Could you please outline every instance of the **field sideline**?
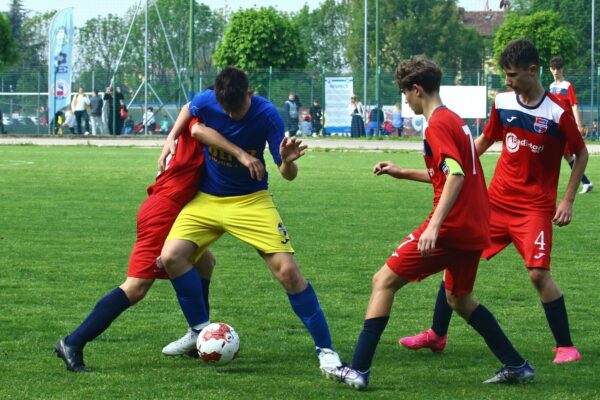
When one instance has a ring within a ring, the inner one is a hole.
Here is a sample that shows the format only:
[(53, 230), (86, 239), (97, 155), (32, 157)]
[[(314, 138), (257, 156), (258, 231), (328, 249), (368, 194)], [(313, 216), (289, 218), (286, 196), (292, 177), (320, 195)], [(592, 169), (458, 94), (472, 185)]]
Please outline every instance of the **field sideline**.
[[(450, 328), (449, 343), (444, 353), (410, 352), (397, 346), (397, 338), (429, 327), (439, 275), (400, 291), (388, 326), (375, 357), (370, 389), (361, 394), (322, 378), (309, 336), (291, 311), (285, 295), (253, 250), (229, 237), (223, 237), (213, 249), (218, 260), (210, 294), (212, 320), (230, 323), (241, 334), (241, 357), (226, 368), (210, 368), (191, 358), (166, 358), (159, 353), (162, 346), (185, 332), (185, 323), (169, 282), (158, 282), (143, 302), (123, 314), (108, 331), (85, 349), (86, 364), (95, 371), (91, 374), (70, 374), (52, 351), (55, 341), (78, 325), (101, 296), (122, 282), (135, 234), (135, 214), (154, 175), (158, 148), (0, 145), (0, 327), (0, 398), (55, 399), (80, 398), (325, 399), (365, 398), (408, 399), (599, 399), (597, 366), (600, 362), (597, 309), (600, 209), (600, 188), (576, 199), (573, 225), (555, 230), (553, 256), (554, 276), (565, 293), (574, 340), (584, 356), (579, 364), (552, 366), (554, 344), (537, 297), (513, 246), (490, 262), (482, 262), (474, 295), (493, 311), (518, 349), (531, 361), (538, 374), (535, 384), (519, 387), (481, 385), (500, 366), (476, 333), (455, 315)], [(425, 218), (431, 207), (431, 186), (371, 175), (372, 164), (386, 158), (405, 166), (423, 167), (422, 155), (414, 151), (365, 152), (312, 150), (299, 161), (300, 173), (296, 181), (290, 183), (278, 177), (268, 156), (272, 192), (290, 234), (301, 268), (316, 289), (330, 325), (336, 349), (349, 361), (361, 325), (370, 290), (371, 275), (380, 267), (396, 244)], [(600, 157), (592, 156), (588, 166), (588, 176), (600, 184)], [(488, 182), (498, 155), (490, 153), (482, 158)], [(564, 163), (560, 186), (564, 188), (568, 169)]]

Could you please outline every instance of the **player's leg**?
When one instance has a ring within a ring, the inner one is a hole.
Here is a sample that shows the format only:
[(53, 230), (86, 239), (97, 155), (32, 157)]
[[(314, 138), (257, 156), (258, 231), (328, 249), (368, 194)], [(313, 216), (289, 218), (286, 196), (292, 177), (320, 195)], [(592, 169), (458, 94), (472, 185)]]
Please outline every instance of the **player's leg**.
[(555, 356), (554, 362), (558, 364), (579, 360), (581, 356), (571, 339), (568, 317), (563, 294), (551, 275), (550, 270), (550, 257), (552, 250), (552, 214), (534, 214), (515, 219), (512, 229), (515, 246), (523, 258), (527, 267), (530, 280), (538, 293), (551, 331), (556, 341)]
[(175, 292), (181, 308), (190, 328), (184, 336), (164, 347), (162, 351), (164, 355), (182, 355), (194, 350), (196, 339), (200, 330), (210, 323), (208, 311), (205, 302), (201, 277), (197, 270), (193, 267), (192, 262), (194, 255), (203, 254), (211, 243), (215, 241), (222, 233), (212, 228), (215, 222), (212, 218), (218, 214), (207, 201), (205, 195), (199, 195), (186, 205), (177, 218), (167, 238), (161, 253), (160, 259), (168, 275)]
[(475, 280), (481, 251), (471, 251), (457, 250), (447, 257), (447, 268), (445, 272), (446, 288), (446, 296), (451, 307), (481, 335), (492, 352), (504, 365), (494, 376), (483, 383), (527, 383), (534, 379), (535, 375), (534, 371), (529, 364), (516, 350), (501, 328), (493, 314), (486, 308), (474, 300), (471, 294)]
[(332, 341), (327, 321), (319, 302), (315, 291), (311, 284), (304, 278), (292, 253), (277, 253), (267, 254), (261, 253), (267, 265), (276, 279), (279, 281), (286, 291), (292, 309), (308, 330), (312, 337), (316, 348), (321, 370), (332, 369), (341, 366), (341, 362), (338, 355), (333, 349)]
[[(582, 190), (578, 193), (583, 194), (584, 194), (589, 192), (593, 190), (594, 186), (593, 184), (585, 174), (584, 174), (581, 180), (582, 186), (583, 184)], [(571, 169), (572, 169), (576, 161), (576, 157), (572, 155), (568, 155), (564, 154), (563, 157), (568, 164)]]

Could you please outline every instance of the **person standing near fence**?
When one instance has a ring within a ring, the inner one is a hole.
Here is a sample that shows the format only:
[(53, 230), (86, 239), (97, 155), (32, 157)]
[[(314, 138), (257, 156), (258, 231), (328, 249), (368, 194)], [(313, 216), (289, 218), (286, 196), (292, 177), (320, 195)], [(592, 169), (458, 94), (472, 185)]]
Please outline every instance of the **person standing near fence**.
[[(89, 96), (85, 94), (83, 87), (79, 87), (78, 93), (73, 98), (71, 105), (72, 110), (75, 114), (77, 130), (77, 134), (82, 135), (82, 119), (85, 123), (86, 113), (86, 106), (90, 106), (90, 101)], [(90, 133), (86, 131), (86, 134)]]
[(108, 127), (108, 131), (110, 135), (114, 135), (113, 128), (113, 114), (114, 108), (113, 104), (114, 102), (112, 86), (111, 88), (110, 86), (106, 88), (103, 98), (103, 120), (104, 124)]
[(322, 123), (322, 109), (317, 99), (314, 99), (311, 107), (310, 108), (310, 116), (312, 120), (312, 130), (313, 136), (321, 135)]
[(288, 98), (284, 104), (284, 113), (286, 129), (289, 137), (294, 137), (299, 129), (298, 119), (298, 115), (299, 109), (298, 104), (296, 100), (297, 98), (293, 92), (290, 92)]
[(98, 92), (95, 88), (92, 92), (92, 96), (90, 100), (90, 111), (91, 127), (92, 135), (99, 135), (104, 133), (103, 128), (102, 118), (103, 106), (103, 99), (99, 96)]
[[(564, 78), (564, 62), (561, 56), (555, 56), (550, 61), (550, 70), (555, 80), (550, 85), (549, 91), (556, 96), (570, 107), (573, 113), (578, 128), (583, 135), (584, 132), (578, 105), (578, 100), (575, 93), (574, 85), (569, 81)], [(583, 194), (593, 191), (594, 185), (585, 174), (584, 174), (581, 181), (583, 185), (582, 190), (578, 193)], [(575, 162), (575, 158), (571, 151), (567, 148), (565, 148), (564, 158), (572, 169)]]
[(363, 117), (364, 113), (364, 108), (362, 104), (358, 99), (356, 95), (352, 95), (350, 100), (349, 109), (349, 113), (351, 117), (351, 137), (360, 137), (365, 136), (365, 126)]
[(123, 93), (120, 86), (116, 86), (116, 92), (114, 96), (114, 105), (116, 108), (116, 130), (115, 135), (121, 135), (123, 129), (124, 123), (128, 116), (127, 111), (128, 111), (125, 102)]

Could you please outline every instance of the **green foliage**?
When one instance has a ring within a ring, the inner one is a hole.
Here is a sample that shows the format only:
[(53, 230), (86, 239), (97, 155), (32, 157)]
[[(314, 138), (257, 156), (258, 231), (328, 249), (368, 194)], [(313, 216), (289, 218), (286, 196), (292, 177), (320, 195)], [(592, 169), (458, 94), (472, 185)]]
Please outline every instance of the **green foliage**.
[[(169, 281), (156, 282), (144, 300), (122, 314), (105, 333), (85, 347), (85, 361), (94, 371), (89, 374), (71, 374), (51, 351), (55, 341), (78, 326), (100, 298), (124, 280), (128, 257), (135, 237), (135, 213), (154, 177), (159, 149), (88, 147), (1, 146), (0, 179), (3, 216), (0, 220), (0, 327), (0, 371), (5, 383), (0, 386), (0, 398), (7, 399), (349, 399), (574, 400), (598, 398), (598, 318), (593, 317), (597, 306), (599, 252), (596, 229), (600, 224), (600, 197), (596, 192), (576, 197), (573, 224), (554, 230), (552, 275), (565, 293), (573, 337), (584, 358), (579, 364), (557, 366), (552, 364), (554, 343), (536, 293), (529, 282), (518, 252), (511, 246), (489, 262), (481, 261), (474, 296), (493, 312), (517, 349), (532, 362), (538, 374), (536, 383), (522, 387), (481, 384), (500, 366), (481, 339), (458, 315), (453, 316), (445, 353), (412, 352), (398, 346), (398, 337), (416, 333), (428, 326), (441, 275), (405, 287), (397, 294), (390, 321), (375, 355), (369, 389), (362, 394), (323, 378), (319, 371), (312, 341), (303, 326), (290, 309), (286, 295), (254, 250), (225, 234), (213, 247), (218, 261), (210, 289), (212, 320), (229, 322), (241, 334), (241, 356), (229, 366), (214, 369), (188, 357), (164, 357), (159, 349), (185, 332), (186, 326)], [(411, 153), (334, 152), (309, 152), (298, 161), (300, 173), (294, 183), (281, 179), (269, 161), (270, 189), (288, 230), (304, 275), (314, 286), (329, 324), (336, 349), (349, 362), (362, 323), (371, 288), (371, 278), (401, 239), (423, 220), (431, 208), (431, 185), (372, 176), (371, 167), (386, 158), (408, 168), (424, 168), (422, 154)], [(486, 155), (481, 159), (489, 182), (498, 155)], [(599, 171), (600, 157), (590, 157), (589, 171)], [(565, 187), (569, 169), (563, 167), (560, 187)]]
[[(417, 54), (425, 54), (446, 69), (466, 71), (481, 68), (484, 42), (475, 31), (463, 27), (455, 0), (380, 0), (380, 65), (384, 71), (394, 71), (401, 60)], [(364, 4), (363, 0), (351, 0), (350, 29), (346, 50), (346, 55), (354, 71), (363, 71)], [(375, 51), (376, 11), (374, 2), (369, 2), (368, 17), (368, 63), (370, 71), (375, 69)]]
[(552, 11), (543, 11), (528, 15), (521, 15), (514, 13), (508, 14), (504, 23), (497, 32), (494, 40), (493, 47), (494, 58), (497, 63), (500, 55), (507, 44), (511, 41), (520, 38), (525, 38), (531, 40), (537, 48), (540, 56), (540, 61), (542, 66), (547, 66), (551, 58), (556, 55), (561, 55), (568, 60), (575, 54), (576, 43), (576, 39), (572, 31), (567, 27), (563, 25), (563, 19), (559, 13)]
[(275, 68), (286, 69), (302, 68), (306, 66), (306, 50), (300, 37), (300, 33), (297, 26), (283, 13), (278, 11), (271, 7), (267, 8), (262, 7), (258, 9), (250, 9), (237, 11), (232, 15), (225, 32), (224, 38), (217, 48), (213, 59), (216, 65), (222, 67), (229, 65), (238, 67), (245, 70), (267, 68), (271, 66)]
[(17, 54), (15, 43), (12, 36), (12, 29), (10, 23), (8, 19), (4, 14), (0, 14), (0, 70), (4, 70), (8, 66), (12, 65), (18, 61), (18, 52)]
[(306, 4), (297, 14), (292, 16), (292, 22), (296, 24), (300, 33), (300, 37), (307, 51), (308, 66), (313, 69), (325, 69), (332, 72), (338, 72), (349, 65), (343, 51), (348, 35), (348, 16), (350, 8), (350, 0), (325, 0), (318, 5), (320, 6), (311, 12)]

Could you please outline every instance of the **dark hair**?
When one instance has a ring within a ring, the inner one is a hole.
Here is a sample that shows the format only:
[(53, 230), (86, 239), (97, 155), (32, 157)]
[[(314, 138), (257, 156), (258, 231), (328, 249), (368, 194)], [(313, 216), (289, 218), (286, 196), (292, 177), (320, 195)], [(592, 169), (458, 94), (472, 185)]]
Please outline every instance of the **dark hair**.
[(240, 69), (233, 67), (225, 67), (217, 76), (215, 79), (214, 89), (216, 96), (218, 102), (226, 112), (234, 112), (238, 111), (244, 106), (249, 87), (249, 81), (247, 75)]
[(508, 44), (500, 55), (500, 66), (506, 69), (514, 67), (525, 69), (532, 65), (539, 66), (539, 56), (536, 48), (531, 41), (524, 39), (517, 39)]
[(400, 90), (406, 89), (411, 90), (415, 84), (421, 86), (425, 92), (430, 94), (439, 91), (441, 82), (442, 72), (439, 66), (423, 55), (417, 55), (401, 62), (396, 71), (396, 82)]
[(550, 67), (557, 70), (564, 68), (564, 60), (559, 56), (554, 56), (550, 61)]

